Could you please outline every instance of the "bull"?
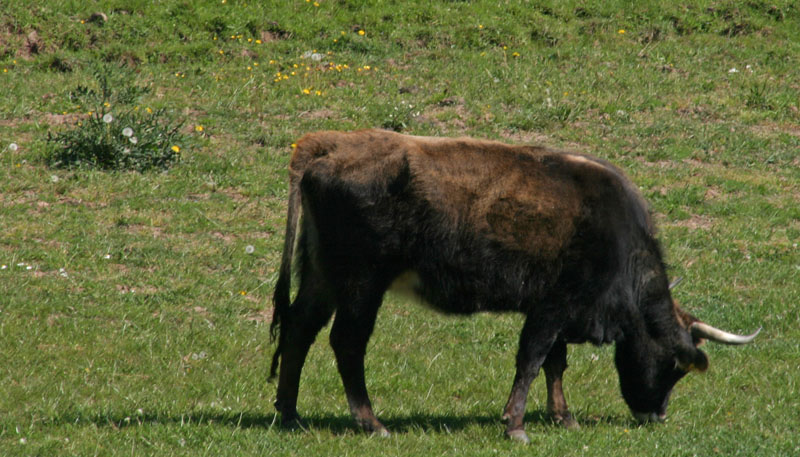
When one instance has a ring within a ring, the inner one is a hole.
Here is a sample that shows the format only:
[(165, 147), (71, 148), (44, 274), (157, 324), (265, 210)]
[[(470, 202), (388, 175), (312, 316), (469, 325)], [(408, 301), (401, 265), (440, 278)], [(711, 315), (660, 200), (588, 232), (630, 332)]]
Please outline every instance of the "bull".
[[(539, 147), (460, 138), (455, 139), (409, 136), (378, 129), (350, 132), (326, 131), (308, 134), (297, 142), (290, 161), (288, 212), (282, 260), (273, 299), (272, 337), (278, 339), (269, 376), (279, 374), (275, 406), (286, 425), (300, 422), (296, 407), (301, 371), (311, 343), (335, 313), (330, 339), (352, 416), (362, 429), (388, 436), (388, 431), (373, 413), (363, 374), (365, 352), (385, 291), (399, 286), (441, 312), (464, 315), (485, 311), (522, 313), (525, 317), (516, 358), (516, 372), (503, 415), (506, 436), (528, 443), (523, 421), (529, 387), (541, 368), (545, 371), (548, 415), (567, 426), (576, 425), (561, 390), (568, 343), (616, 344), (615, 359), (622, 396), (638, 421), (664, 421), (672, 388), (687, 372), (707, 370), (708, 358), (697, 346), (705, 339), (731, 344), (749, 343), (758, 332), (744, 337), (716, 329), (682, 310), (672, 299), (666, 268), (647, 204), (635, 186), (612, 164), (591, 156)], [(290, 281), (294, 259), (300, 283), (293, 303), (290, 299)]]

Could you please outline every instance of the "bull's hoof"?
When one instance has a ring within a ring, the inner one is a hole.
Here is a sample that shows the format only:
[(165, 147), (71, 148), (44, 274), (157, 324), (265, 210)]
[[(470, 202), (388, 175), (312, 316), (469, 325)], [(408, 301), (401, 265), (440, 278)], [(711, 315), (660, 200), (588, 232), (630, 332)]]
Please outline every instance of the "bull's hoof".
[(290, 415), (288, 414), (283, 414), (281, 417), (281, 427), (288, 430), (302, 430), (306, 432), (307, 428), (302, 420), (299, 415), (295, 414)]
[(553, 415), (552, 418), (555, 423), (569, 429), (576, 429), (580, 428), (578, 422), (574, 419), (570, 413), (560, 415)]
[(511, 440), (520, 442), (524, 444), (530, 444), (530, 440), (524, 430), (520, 429), (514, 430), (506, 430), (506, 436)]
[(381, 427), (373, 432), (373, 434), (382, 438), (387, 438), (391, 436), (391, 434), (385, 427)]

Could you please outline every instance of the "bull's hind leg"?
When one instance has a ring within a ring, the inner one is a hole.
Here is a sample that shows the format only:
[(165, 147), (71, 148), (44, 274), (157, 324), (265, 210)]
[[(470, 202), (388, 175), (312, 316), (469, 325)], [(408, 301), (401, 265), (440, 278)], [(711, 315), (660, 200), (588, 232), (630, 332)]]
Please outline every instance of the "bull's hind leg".
[(564, 395), (562, 385), (563, 374), (567, 366), (566, 356), (567, 354), (567, 346), (565, 342), (557, 341), (553, 346), (544, 362), (543, 367), (545, 372), (547, 391), (547, 413), (558, 423), (569, 428), (578, 426), (568, 409)]
[(357, 299), (339, 307), (335, 317), (330, 336), (330, 342), (336, 357), (338, 369), (341, 375), (349, 407), (352, 415), (360, 427), (366, 431), (388, 436), (389, 432), (374, 414), (367, 391), (365, 380), (364, 362), (367, 343), (373, 330), (378, 309), (381, 303), (382, 294), (374, 294), (369, 298)]
[(524, 417), (528, 393), (531, 383), (538, 373), (549, 353), (555, 341), (556, 332), (541, 320), (534, 317), (528, 316), (522, 330), (516, 363), (516, 372), (511, 392), (502, 417), (506, 422), (506, 435), (510, 438), (526, 443), (530, 442), (524, 430)]
[(301, 372), (308, 352), (318, 333), (329, 321), (334, 309), (333, 303), (326, 291), (319, 289), (323, 281), (306, 280), (301, 283), (298, 295), (281, 324), (281, 332), (279, 345), (280, 351), (280, 369), (275, 407), (281, 413), (282, 423), (287, 426), (300, 426), (300, 419), (296, 409)]

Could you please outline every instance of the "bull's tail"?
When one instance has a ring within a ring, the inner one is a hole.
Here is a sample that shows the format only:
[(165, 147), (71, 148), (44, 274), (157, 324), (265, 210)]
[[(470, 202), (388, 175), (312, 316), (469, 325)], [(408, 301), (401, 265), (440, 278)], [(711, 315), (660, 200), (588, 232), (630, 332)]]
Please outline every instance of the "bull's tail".
[(285, 338), (282, 336), (281, 325), (286, 323), (287, 315), (290, 304), (291, 274), (294, 249), (301, 209), (301, 202), (299, 182), (301, 176), (290, 169), (289, 195), (286, 227), (283, 252), (278, 278), (273, 296), (273, 303), (274, 307), (272, 321), (270, 327), (271, 341), (277, 340), (278, 344), (273, 356), (269, 378), (273, 379), (276, 375), (281, 354), (284, 347)]
[(278, 343), (272, 361), (270, 372), (270, 379), (275, 377), (283, 349), (286, 343), (285, 328), (289, 318), (291, 279), (291, 273), (296, 239), (298, 234), (300, 216), (302, 211), (300, 182), (305, 171), (312, 161), (319, 157), (327, 155), (330, 150), (334, 149), (339, 134), (335, 132), (319, 132), (308, 134), (299, 140), (292, 155), (289, 167), (289, 190), (286, 228), (283, 251), (279, 274), (273, 297), (274, 310), (270, 330), (271, 337), (273, 341), (277, 338)]

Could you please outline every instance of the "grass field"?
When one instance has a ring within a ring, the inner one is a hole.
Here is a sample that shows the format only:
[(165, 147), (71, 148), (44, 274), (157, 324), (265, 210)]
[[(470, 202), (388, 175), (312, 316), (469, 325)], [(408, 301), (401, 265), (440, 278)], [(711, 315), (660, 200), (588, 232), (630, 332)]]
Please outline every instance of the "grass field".
[[(325, 1), (148, 1), (3, 0), (0, 13), (0, 455), (523, 455), (800, 456), (800, 8), (794, 0), (694, 1), (665, 7), (654, 1)], [(388, 296), (367, 357), (367, 380), (378, 415), (395, 434), (385, 440), (358, 432), (351, 420), (325, 331), (311, 351), (302, 382), (299, 410), (310, 423), (308, 432), (280, 429), (273, 407), (275, 385), (268, 383), (270, 299), (283, 237), (288, 159), (292, 142), (310, 130), (385, 127), (419, 135), (472, 136), (571, 149), (603, 157), (624, 168), (652, 205), (672, 275), (686, 278), (675, 294), (687, 310), (718, 326), (741, 333), (764, 327), (755, 344), (737, 348), (706, 345), (712, 367), (706, 374), (689, 376), (676, 386), (666, 425), (636, 426), (620, 396), (611, 347), (572, 346), (564, 389), (581, 429), (564, 430), (546, 420), (543, 380), (535, 380), (528, 407), (529, 448), (505, 440), (499, 417), (511, 384), (520, 317), (512, 315), (450, 318)], [(48, 135), (78, 127), (99, 111), (163, 111), (181, 126), (180, 162), (167, 171), (128, 172), (51, 168), (47, 163)], [(107, 74), (114, 90), (131, 95), (98, 108), (75, 94), (97, 89), (97, 71)]]

